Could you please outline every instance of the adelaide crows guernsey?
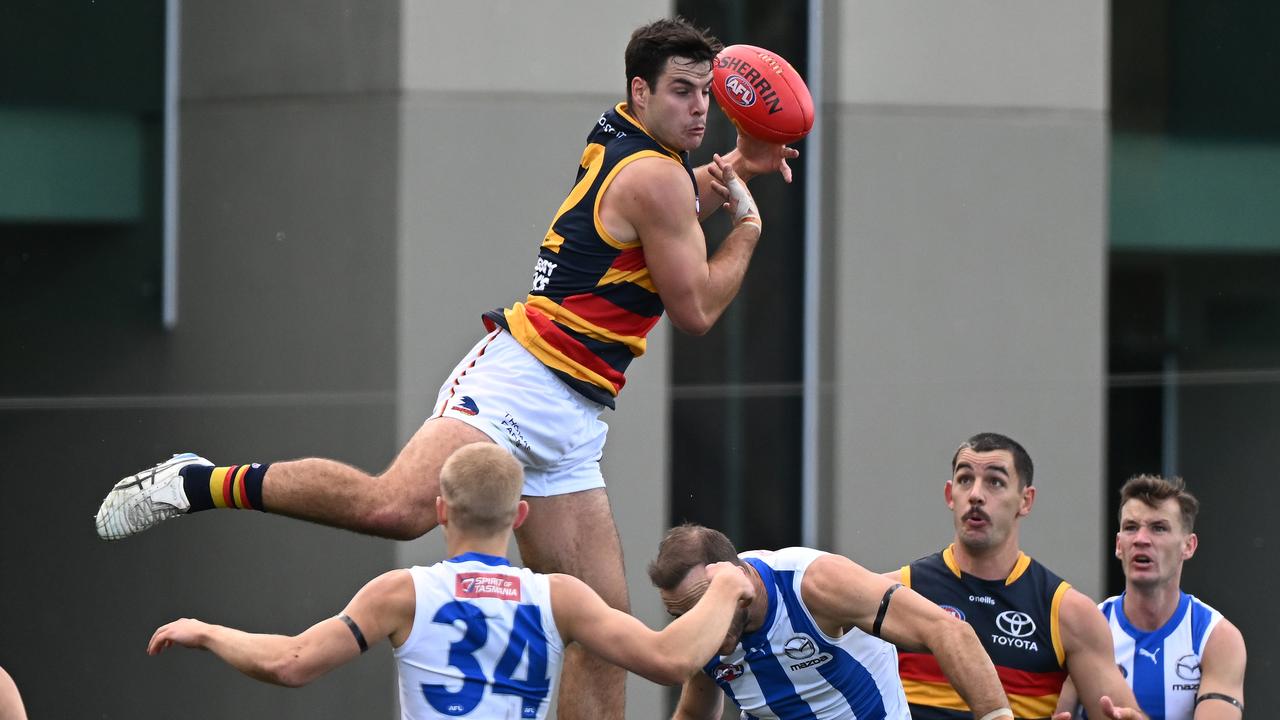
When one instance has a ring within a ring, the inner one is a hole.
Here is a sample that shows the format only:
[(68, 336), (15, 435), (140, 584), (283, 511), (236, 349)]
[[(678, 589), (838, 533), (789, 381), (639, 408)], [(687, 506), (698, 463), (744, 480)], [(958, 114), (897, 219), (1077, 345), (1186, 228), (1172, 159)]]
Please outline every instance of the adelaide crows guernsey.
[(740, 556), (759, 573), (767, 591), (768, 611), (762, 628), (743, 635), (734, 653), (712, 659), (703, 670), (742, 709), (745, 718), (787, 720), (907, 720), (906, 700), (897, 673), (895, 647), (855, 628), (838, 639), (821, 632), (801, 597), (801, 582), (810, 562), (826, 553), (806, 548), (789, 548), (770, 553), (744, 553)]
[[(1067, 675), (1064, 666), (1064, 654), (1059, 627), (1059, 606), (1070, 585), (1022, 552), (1010, 574), (1005, 580), (984, 580), (960, 571), (951, 546), (902, 568), (902, 583), (971, 625), (993, 662), (1014, 713), (1019, 720), (1051, 717)], [(899, 652), (900, 671), (914, 720), (955, 720), (972, 717), (967, 705), (942, 674), (939, 664), (931, 654)]]
[(535, 267), (531, 291), (524, 302), (484, 313), (486, 327), (501, 326), (532, 354), (572, 388), (592, 400), (612, 408), (616, 396), (625, 383), (625, 371), (632, 359), (645, 353), (647, 335), (665, 310), (649, 275), (640, 241), (619, 242), (604, 228), (599, 215), (600, 200), (619, 171), (640, 158), (659, 158), (680, 164), (688, 173), (696, 197), (687, 212), (697, 214), (697, 185), (686, 153), (670, 150), (651, 137), (622, 103), (603, 114), (589, 134), (577, 173), (577, 181), (556, 214), (544, 238)]
[(409, 720), (461, 717), (477, 720), (501, 720), (545, 717), (549, 708), (547, 700), (559, 676), (564, 647), (552, 615), (549, 578), (526, 569), (510, 566), (505, 558), (469, 552), (428, 567), (410, 567), (416, 594), (414, 625), (406, 641), (394, 651), (398, 666), (402, 718)]
[(1123, 611), (1124, 594), (1107, 599), (1098, 606), (1108, 620), (1113, 638), (1116, 660), (1132, 689), (1142, 710), (1153, 720), (1191, 720), (1194, 714), (1194, 701), (1200, 685), (1200, 661), (1207, 639), (1223, 616), (1216, 610), (1189, 594), (1180, 593), (1180, 601), (1173, 615), (1161, 628), (1148, 632), (1140, 630), (1131, 625)]

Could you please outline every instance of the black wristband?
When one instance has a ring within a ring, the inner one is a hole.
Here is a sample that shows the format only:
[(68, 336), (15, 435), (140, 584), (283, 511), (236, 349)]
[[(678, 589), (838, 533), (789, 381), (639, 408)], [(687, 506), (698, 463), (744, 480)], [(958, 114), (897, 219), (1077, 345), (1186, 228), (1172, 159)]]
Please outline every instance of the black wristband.
[(353, 635), (362, 654), (368, 650), (368, 645), (362, 632), (358, 626), (347, 614), (342, 614), (337, 617), (344, 622), (348, 627)]
[(904, 586), (900, 583), (896, 583), (887, 589), (881, 599), (877, 613), (872, 628), (872, 634), (878, 638), (881, 634), (881, 627), (889, 605), (891, 597), (897, 589)]
[(1209, 692), (1198, 696), (1195, 700), (1194, 706), (1198, 706), (1203, 700), (1220, 700), (1228, 703), (1234, 706), (1243, 713), (1244, 706), (1240, 701), (1233, 697), (1221, 693), (1213, 692)]

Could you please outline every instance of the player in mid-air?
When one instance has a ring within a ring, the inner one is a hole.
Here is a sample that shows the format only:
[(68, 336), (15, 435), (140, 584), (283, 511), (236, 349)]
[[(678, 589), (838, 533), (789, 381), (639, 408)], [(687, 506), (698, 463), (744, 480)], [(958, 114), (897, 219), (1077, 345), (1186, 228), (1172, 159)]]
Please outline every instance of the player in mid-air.
[(252, 634), (191, 619), (177, 620), (158, 629), (147, 646), (152, 655), (174, 645), (207, 649), (248, 676), (281, 685), (300, 686), (359, 656), (371, 645), (389, 638), (397, 660), (402, 716), (405, 720), (457, 716), (480, 718), (545, 718), (566, 644), (575, 641), (607, 660), (663, 684), (680, 684), (714, 654), (739, 606), (751, 601), (753, 589), (745, 574), (728, 563), (701, 569), (711, 578), (702, 600), (682, 618), (656, 633), (626, 613), (613, 609), (579, 579), (564, 575), (542, 575), (508, 565), (505, 555), (513, 528), (524, 522), (529, 506), (521, 499), (523, 468), (510, 454), (490, 443), (478, 443), (458, 449), (442, 467), (437, 512), (446, 537), (449, 559), (432, 566), (391, 571), (367, 583), (339, 615), (320, 622), (296, 636)]
[[(375, 476), (331, 459), (219, 466), (187, 453), (116, 483), (95, 517), (99, 535), (107, 540), (127, 537), (174, 516), (215, 508), (256, 509), (391, 538), (413, 539), (435, 527), (440, 466), (455, 449), (472, 442), (491, 441), (511, 452), (524, 466), (529, 519), (516, 534), (523, 560), (535, 571), (568, 573), (585, 581), (615, 608), (629, 608), (619, 540), (599, 466), (607, 428), (600, 418), (624, 385), (627, 365), (645, 351), (645, 337), (665, 311), (679, 330), (702, 335), (714, 324), (737, 293), (761, 233), (762, 221), (745, 182), (760, 174), (778, 172), (789, 182), (795, 150), (739, 134), (734, 150), (694, 169), (687, 154), (701, 144), (706, 128), (713, 57), (722, 48), (719, 41), (679, 19), (657, 21), (635, 30), (625, 51), (627, 98), (595, 120), (576, 168), (577, 179), (544, 235), (528, 298), (484, 315), (489, 333), (466, 355), (443, 385), (433, 412), (384, 473)], [(623, 672), (584, 654), (575, 646), (566, 655), (563, 695), (575, 699), (560, 706), (560, 718), (621, 718), (626, 684)], [(732, 216), (732, 228), (709, 257), (700, 222), (724, 206)]]

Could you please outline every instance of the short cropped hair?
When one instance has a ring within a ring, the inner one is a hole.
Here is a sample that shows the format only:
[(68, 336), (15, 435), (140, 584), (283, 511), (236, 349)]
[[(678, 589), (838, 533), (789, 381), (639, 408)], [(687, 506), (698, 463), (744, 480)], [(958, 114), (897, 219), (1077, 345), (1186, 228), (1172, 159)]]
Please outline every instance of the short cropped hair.
[(1176, 476), (1165, 478), (1159, 475), (1141, 474), (1130, 477), (1120, 489), (1121, 500), (1120, 505), (1122, 513), (1125, 504), (1130, 500), (1137, 499), (1150, 507), (1155, 508), (1170, 498), (1176, 499), (1179, 505), (1181, 521), (1184, 530), (1188, 533), (1194, 532), (1194, 527), (1199, 508), (1199, 501), (1193, 494), (1186, 490), (1185, 483), (1181, 477)]
[(523, 488), (523, 466), (507, 451), (492, 443), (478, 442), (462, 446), (448, 457), (440, 471), (440, 492), (449, 508), (449, 521), (461, 530), (485, 533), (497, 533), (509, 528), (515, 517)]
[(673, 19), (662, 19), (636, 29), (632, 34), (624, 53), (628, 103), (632, 102), (630, 82), (633, 77), (640, 77), (652, 88), (656, 88), (658, 78), (672, 57), (687, 58), (696, 63), (712, 61), (723, 48), (723, 44), (706, 30), (700, 30), (683, 18), (678, 16)]
[(740, 566), (744, 564), (738, 557), (738, 552), (728, 537), (719, 531), (696, 524), (686, 523), (671, 529), (660, 542), (658, 555), (648, 566), (648, 575), (654, 586), (660, 590), (669, 591), (675, 588), (693, 568), (719, 562), (728, 562)]
[(1012, 456), (1019, 483), (1019, 489), (1033, 485), (1034, 466), (1031, 457), (1020, 443), (1002, 434), (990, 432), (975, 434), (959, 446), (953, 455), (951, 463), (951, 470), (954, 475), (958, 458), (961, 451), (968, 449), (978, 453), (984, 453), (1003, 450), (1009, 452)]

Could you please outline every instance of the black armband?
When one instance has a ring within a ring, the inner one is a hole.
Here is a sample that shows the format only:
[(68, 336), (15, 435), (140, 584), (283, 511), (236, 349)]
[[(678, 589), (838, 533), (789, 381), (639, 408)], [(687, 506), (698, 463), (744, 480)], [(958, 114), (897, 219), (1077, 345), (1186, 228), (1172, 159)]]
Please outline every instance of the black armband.
[(1243, 713), (1244, 707), (1242, 703), (1234, 697), (1221, 693), (1213, 692), (1209, 692), (1198, 696), (1195, 700), (1194, 706), (1198, 706), (1202, 701), (1209, 700), (1220, 700), (1228, 703), (1234, 706)]
[(872, 629), (872, 634), (876, 637), (880, 637), (881, 633), (881, 627), (889, 605), (891, 597), (899, 588), (904, 586), (900, 583), (896, 583), (887, 589), (881, 599)]
[(362, 632), (356, 623), (346, 614), (342, 614), (337, 617), (344, 622), (348, 627), (353, 635), (359, 647), (361, 653), (368, 651), (368, 644)]

